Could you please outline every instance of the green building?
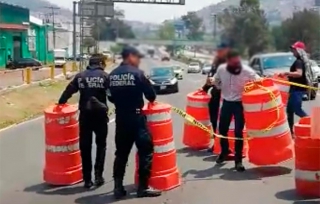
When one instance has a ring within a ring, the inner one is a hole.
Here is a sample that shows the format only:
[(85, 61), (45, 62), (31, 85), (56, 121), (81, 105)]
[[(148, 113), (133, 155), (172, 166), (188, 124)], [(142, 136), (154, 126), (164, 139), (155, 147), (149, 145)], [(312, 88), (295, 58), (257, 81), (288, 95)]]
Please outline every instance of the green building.
[(51, 27), (44, 24), (42, 20), (32, 16), (30, 16), (30, 26), (28, 30), (28, 40), (29, 56), (33, 58), (37, 59), (40, 61), (44, 64), (48, 64), (53, 62), (53, 51), (48, 51), (48, 39), (47, 34), (48, 36), (48, 31), (51, 30)]
[(30, 56), (30, 51), (29, 53), (27, 38), (28, 38), (29, 16), (30, 11), (26, 8), (15, 5), (8, 4), (0, 2), (0, 69), (5, 67), (9, 59), (17, 59)]

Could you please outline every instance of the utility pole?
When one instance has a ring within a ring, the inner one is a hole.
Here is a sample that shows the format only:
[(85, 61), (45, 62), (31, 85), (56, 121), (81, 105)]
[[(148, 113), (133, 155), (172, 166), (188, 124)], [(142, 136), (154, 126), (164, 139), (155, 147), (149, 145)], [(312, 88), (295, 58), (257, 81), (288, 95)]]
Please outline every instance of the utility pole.
[(52, 6), (47, 6), (49, 7), (44, 7), (51, 10), (51, 13), (50, 14), (52, 18), (52, 23), (53, 29), (52, 27), (53, 31), (52, 29), (53, 35), (53, 45), (55, 49), (56, 45), (56, 36), (55, 21), (55, 15), (56, 15), (55, 11), (60, 9), (60, 8)]
[(214, 20), (213, 24), (214, 22), (213, 29), (213, 35), (215, 40), (216, 40), (217, 32), (217, 15), (215, 13), (213, 16)]
[(72, 53), (73, 55), (74, 61), (76, 61), (76, 57), (77, 51), (76, 53), (77, 45), (76, 47), (77, 37), (76, 27), (77, 23), (76, 21), (77, 11), (76, 13), (77, 6), (77, 2), (75, 1), (73, 1), (73, 42), (72, 40), (73, 44), (73, 49)]

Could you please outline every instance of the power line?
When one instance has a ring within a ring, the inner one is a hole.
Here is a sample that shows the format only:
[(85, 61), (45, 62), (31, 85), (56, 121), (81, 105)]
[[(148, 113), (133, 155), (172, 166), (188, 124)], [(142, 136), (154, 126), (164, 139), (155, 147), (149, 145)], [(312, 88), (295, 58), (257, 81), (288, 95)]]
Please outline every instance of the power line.
[(52, 29), (53, 35), (53, 45), (55, 49), (56, 45), (56, 36), (55, 21), (55, 17), (56, 13), (55, 12), (56, 10), (60, 10), (60, 8), (52, 6), (46, 6), (48, 7), (43, 7), (51, 10), (51, 13), (49, 14), (52, 18), (52, 25), (53, 29), (52, 27), (53, 31)]

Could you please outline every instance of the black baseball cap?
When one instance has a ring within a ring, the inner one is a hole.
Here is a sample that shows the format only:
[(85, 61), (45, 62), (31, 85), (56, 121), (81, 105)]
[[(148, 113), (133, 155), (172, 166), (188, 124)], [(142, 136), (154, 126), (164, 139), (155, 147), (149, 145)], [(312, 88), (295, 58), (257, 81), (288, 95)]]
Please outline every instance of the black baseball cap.
[(136, 48), (129, 46), (125, 47), (124, 47), (121, 53), (122, 58), (125, 59), (131, 55), (138, 56), (136, 57), (142, 58), (143, 56)]

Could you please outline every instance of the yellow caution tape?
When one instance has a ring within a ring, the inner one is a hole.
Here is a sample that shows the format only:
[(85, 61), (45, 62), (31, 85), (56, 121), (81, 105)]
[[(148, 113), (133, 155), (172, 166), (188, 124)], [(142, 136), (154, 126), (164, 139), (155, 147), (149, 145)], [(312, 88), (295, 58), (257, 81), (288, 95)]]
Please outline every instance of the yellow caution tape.
[(320, 88), (314, 87), (309, 86), (302, 84), (291, 82), (284, 80), (276, 79), (272, 78), (273, 81), (281, 82), (282, 83), (291, 85), (296, 86), (303, 88), (310, 89), (318, 91), (320, 90)]
[[(249, 140), (253, 138), (248, 135), (246, 139), (233, 137), (224, 136), (219, 134), (214, 133), (213, 131), (190, 115), (188, 114), (184, 111), (176, 107), (172, 107), (172, 110), (182, 117), (185, 120), (189, 123), (201, 129), (206, 132), (211, 136), (209, 137), (215, 137), (233, 140)], [(255, 86), (257, 86), (262, 89), (269, 93), (269, 95), (274, 106), (277, 107), (277, 112), (277, 117), (274, 122), (270, 124), (267, 128), (263, 129), (262, 132), (266, 132), (271, 130), (276, 124), (278, 121), (280, 117), (280, 110), (279, 106), (278, 108), (276, 102), (276, 97), (272, 91), (267, 88), (260, 85), (260, 81), (258, 81), (247, 85), (245, 88), (245, 92), (251, 91)]]

